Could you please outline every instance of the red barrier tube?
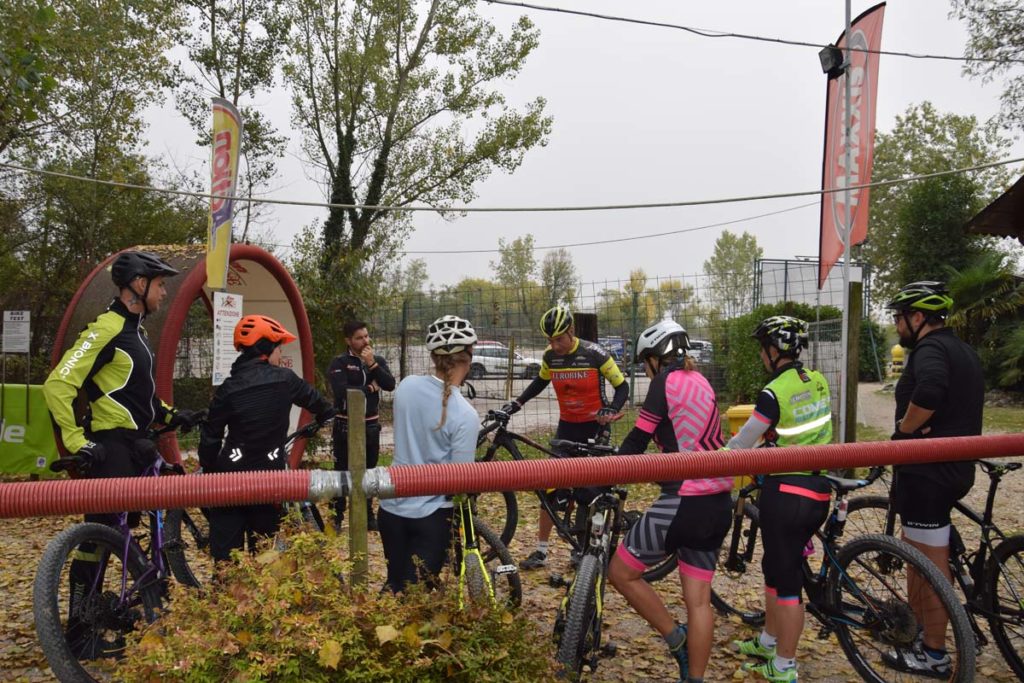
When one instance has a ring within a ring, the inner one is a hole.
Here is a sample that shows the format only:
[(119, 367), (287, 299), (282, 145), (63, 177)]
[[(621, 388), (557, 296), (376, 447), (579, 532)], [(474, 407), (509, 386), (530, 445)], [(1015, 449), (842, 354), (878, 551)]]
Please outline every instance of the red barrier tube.
[(0, 517), (4, 518), (161, 509), (173, 509), (198, 505), (209, 506), (245, 505), (306, 500), (310, 495), (310, 471), (292, 470), (288, 471), (266, 471), (194, 476), (171, 476), (136, 478), (89, 479), (0, 484)]
[(393, 466), (387, 469), (390, 481), (381, 481), (379, 493), (369, 492), (380, 497), (398, 497), (503, 490), (523, 490), (678, 480), (721, 476), (913, 463), (966, 460), (1024, 455), (1024, 434), (1002, 435), (824, 445), (814, 446), (668, 454), (556, 459), (523, 461), (411, 466)]

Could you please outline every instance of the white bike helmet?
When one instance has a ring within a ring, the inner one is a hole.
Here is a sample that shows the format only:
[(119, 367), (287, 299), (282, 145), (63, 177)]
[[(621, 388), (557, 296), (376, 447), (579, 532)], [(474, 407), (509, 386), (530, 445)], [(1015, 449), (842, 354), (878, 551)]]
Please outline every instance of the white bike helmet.
[(468, 320), (452, 315), (445, 315), (428, 325), (425, 343), (428, 351), (441, 355), (448, 355), (460, 352), (477, 342), (477, 337), (471, 324)]
[(659, 358), (674, 354), (678, 356), (684, 355), (689, 348), (689, 339), (686, 330), (673, 320), (662, 320), (646, 329), (639, 335), (636, 346), (635, 361), (640, 362), (646, 358), (653, 357)]

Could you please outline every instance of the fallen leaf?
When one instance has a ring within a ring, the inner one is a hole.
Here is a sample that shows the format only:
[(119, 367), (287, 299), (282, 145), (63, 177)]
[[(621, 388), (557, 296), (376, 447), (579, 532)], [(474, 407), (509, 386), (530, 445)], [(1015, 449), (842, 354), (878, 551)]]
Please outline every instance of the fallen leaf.
[(377, 626), (375, 630), (378, 641), (381, 646), (395, 639), (399, 636), (399, 632), (391, 625), (385, 625), (381, 626)]
[(320, 665), (336, 670), (340, 661), (341, 655), (341, 644), (337, 641), (331, 640), (324, 643), (319, 650), (319, 661)]

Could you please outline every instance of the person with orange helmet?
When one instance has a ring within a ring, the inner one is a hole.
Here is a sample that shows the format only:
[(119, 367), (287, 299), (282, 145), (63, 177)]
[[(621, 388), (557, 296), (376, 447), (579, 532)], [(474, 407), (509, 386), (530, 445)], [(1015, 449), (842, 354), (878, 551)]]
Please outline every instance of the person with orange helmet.
[[(290, 413), (293, 405), (308, 409), (322, 425), (337, 414), (330, 402), (294, 372), (282, 366), (282, 346), (297, 340), (278, 320), (262, 315), (246, 315), (236, 324), (233, 343), (240, 354), (233, 364), (229, 376), (216, 390), (201, 435), (198, 453), (203, 472), (228, 472), (285, 469), (287, 462), (284, 441), (288, 433)], [(211, 508), (209, 512), (211, 554), (216, 561), (228, 560), (233, 549), (241, 549), (248, 538), (251, 551), (256, 536), (273, 536), (279, 528), (282, 510), (279, 504)]]

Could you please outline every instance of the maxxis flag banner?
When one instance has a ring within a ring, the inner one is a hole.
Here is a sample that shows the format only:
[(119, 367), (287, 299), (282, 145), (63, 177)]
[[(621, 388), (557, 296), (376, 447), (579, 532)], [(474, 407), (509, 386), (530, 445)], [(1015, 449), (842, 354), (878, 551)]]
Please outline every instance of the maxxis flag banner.
[[(238, 168), (240, 155), (242, 124), (240, 114), (230, 101), (220, 98), (213, 98), (213, 127), (211, 173), (211, 194), (220, 197), (233, 197), (236, 193)], [(225, 289), (227, 285), (228, 262), (231, 242), (234, 200), (215, 197), (211, 199), (206, 261), (207, 287), (211, 289)]]
[[(881, 3), (864, 12), (851, 22), (850, 47), (850, 65), (842, 76), (829, 80), (827, 90), (822, 190), (847, 188), (846, 146), (849, 141), (851, 160), (849, 187), (871, 183), (872, 170), (879, 54), (885, 3)], [(819, 252), (819, 290), (823, 285), (830, 270), (843, 255), (846, 214), (845, 191), (822, 194)], [(869, 189), (850, 190), (851, 246), (861, 243), (866, 238), (868, 223)], [(848, 77), (851, 85), (851, 126), (850, 141), (845, 140), (845, 84)], [(844, 33), (835, 44), (845, 51), (847, 37)]]

